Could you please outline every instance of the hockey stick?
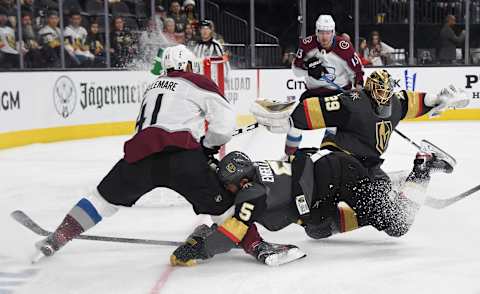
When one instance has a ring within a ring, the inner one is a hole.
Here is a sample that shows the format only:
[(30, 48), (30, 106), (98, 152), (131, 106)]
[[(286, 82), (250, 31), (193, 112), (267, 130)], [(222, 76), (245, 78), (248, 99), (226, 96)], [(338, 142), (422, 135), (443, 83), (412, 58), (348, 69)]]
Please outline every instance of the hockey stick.
[[(114, 237), (104, 236), (84, 235), (80, 235), (74, 238), (77, 239), (98, 241), (127, 243), (134, 244), (157, 245), (170, 246), (178, 246), (184, 244), (183, 242), (172, 241), (154, 240), (148, 239), (130, 238)], [(11, 213), (11, 217), (19, 223), (30, 230), (38, 235), (43, 236), (47, 236), (53, 233), (46, 230), (41, 227), (25, 213), (19, 210), (17, 210)]]
[(442, 209), (447, 207), (459, 201), (480, 190), (480, 185), (478, 185), (456, 196), (444, 199), (440, 199), (431, 197), (427, 197), (425, 203), (426, 206), (437, 209)]
[(235, 136), (243, 134), (253, 130), (259, 127), (258, 121), (242, 128), (239, 128), (235, 130), (232, 136)]

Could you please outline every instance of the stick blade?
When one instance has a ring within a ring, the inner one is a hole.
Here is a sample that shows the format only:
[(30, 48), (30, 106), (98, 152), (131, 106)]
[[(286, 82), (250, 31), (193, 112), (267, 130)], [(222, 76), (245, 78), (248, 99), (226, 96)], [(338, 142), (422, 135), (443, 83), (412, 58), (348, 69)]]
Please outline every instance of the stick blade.
[(33, 232), (41, 236), (47, 236), (51, 233), (49, 231), (45, 230), (42, 228), (26, 214), (22, 211), (21, 210), (18, 210), (14, 211), (10, 214), (12, 218), (25, 227), (29, 229)]

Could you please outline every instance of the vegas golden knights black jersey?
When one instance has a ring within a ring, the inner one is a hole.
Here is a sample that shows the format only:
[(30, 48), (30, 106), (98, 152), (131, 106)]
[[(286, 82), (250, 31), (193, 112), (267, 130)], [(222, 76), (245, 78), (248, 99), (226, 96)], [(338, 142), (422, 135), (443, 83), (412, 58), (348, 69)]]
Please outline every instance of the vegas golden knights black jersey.
[(392, 110), (389, 118), (381, 118), (375, 113), (373, 101), (363, 90), (324, 97), (311, 97), (304, 100), (298, 105), (292, 115), (294, 126), (299, 129), (308, 130), (330, 127), (337, 127), (336, 133), (327, 132), (320, 147), (335, 150), (340, 150), (359, 158), (381, 162), (380, 157), (386, 150), (392, 133), (400, 120), (422, 116), (433, 108), (424, 105), (425, 92), (400, 91), (392, 96), (391, 101)]

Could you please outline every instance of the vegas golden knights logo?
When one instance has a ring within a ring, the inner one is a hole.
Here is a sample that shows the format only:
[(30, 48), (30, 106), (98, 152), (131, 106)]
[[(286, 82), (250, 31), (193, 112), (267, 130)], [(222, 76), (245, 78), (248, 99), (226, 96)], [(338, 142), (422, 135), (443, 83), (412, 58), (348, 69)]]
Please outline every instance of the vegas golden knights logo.
[(236, 171), (236, 167), (233, 163), (229, 163), (226, 167), (227, 171), (230, 173), (235, 173)]
[(387, 149), (389, 140), (393, 130), (392, 123), (389, 121), (384, 121), (376, 123), (376, 148), (381, 155)]

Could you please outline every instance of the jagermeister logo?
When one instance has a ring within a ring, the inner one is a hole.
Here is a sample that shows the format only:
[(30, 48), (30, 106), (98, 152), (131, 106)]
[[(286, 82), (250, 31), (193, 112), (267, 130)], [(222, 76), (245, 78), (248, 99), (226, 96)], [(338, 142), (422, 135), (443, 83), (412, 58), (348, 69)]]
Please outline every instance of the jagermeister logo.
[(389, 121), (384, 121), (376, 123), (376, 148), (380, 154), (384, 153), (387, 149), (389, 140), (393, 130), (392, 123)]
[(227, 171), (230, 173), (234, 173), (236, 171), (236, 167), (233, 163), (229, 163), (226, 167)]

